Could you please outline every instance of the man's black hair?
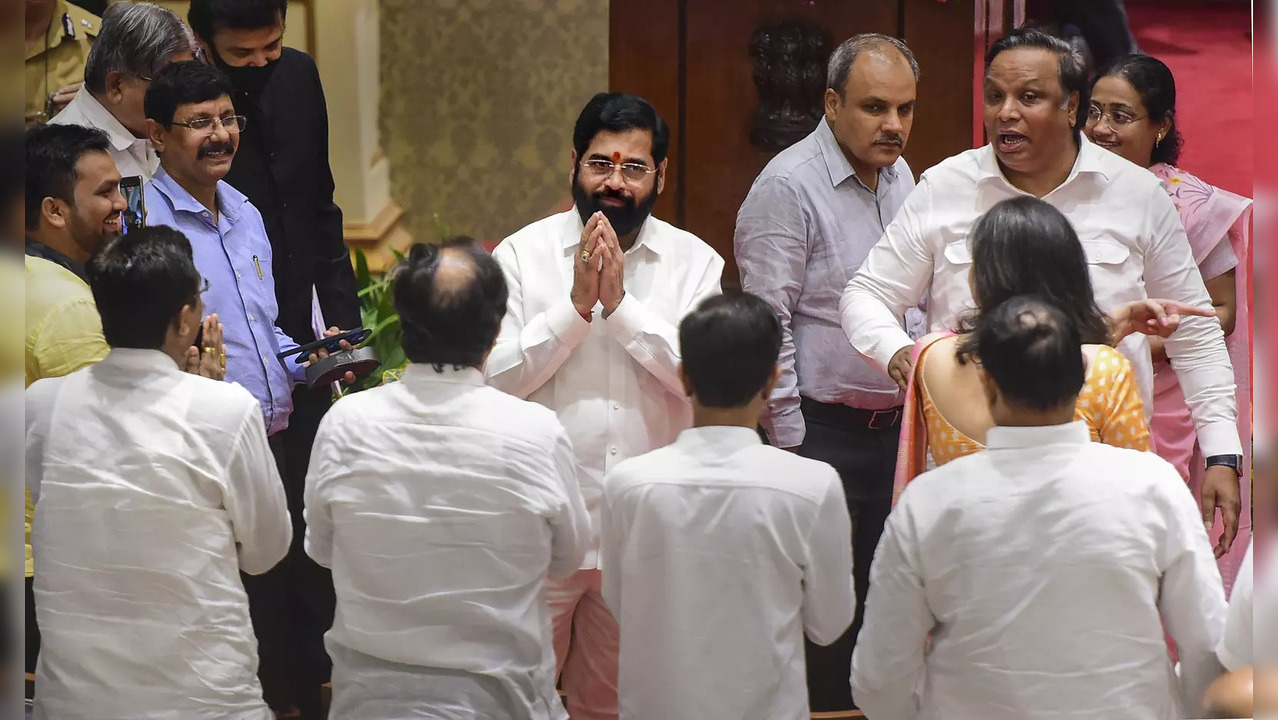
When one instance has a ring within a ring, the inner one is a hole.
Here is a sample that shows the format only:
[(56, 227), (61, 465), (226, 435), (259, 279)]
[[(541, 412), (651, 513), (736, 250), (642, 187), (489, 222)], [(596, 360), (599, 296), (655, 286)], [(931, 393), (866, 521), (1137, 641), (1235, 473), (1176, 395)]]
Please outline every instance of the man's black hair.
[(652, 133), (652, 155), (654, 163), (659, 165), (668, 155), (670, 132), (666, 123), (648, 101), (638, 96), (625, 93), (599, 93), (588, 102), (580, 113), (575, 125), (573, 135), (573, 145), (579, 159), (585, 159), (585, 154), (590, 144), (600, 131), (609, 131), (619, 133), (631, 130), (646, 130)]
[(191, 0), (187, 17), (188, 23), (197, 36), (211, 46), (215, 32), (220, 29), (254, 30), (273, 27), (277, 24), (283, 25), (286, 17), (288, 0)]
[(197, 304), (203, 280), (194, 263), (190, 241), (179, 231), (167, 226), (148, 226), (111, 239), (87, 262), (86, 274), (102, 323), (104, 337), (112, 348), (161, 349), (168, 329), (184, 306)]
[(86, 152), (109, 152), (110, 141), (107, 135), (99, 130), (78, 125), (58, 125), (50, 124), (32, 128), (26, 132), (24, 146), (25, 202), (25, 227), (29, 232), (39, 228), (43, 199), (53, 197), (74, 205), (74, 190), (77, 180), (76, 165)]
[(155, 121), (167, 129), (171, 128), (178, 107), (188, 104), (196, 104), (214, 100), (224, 95), (233, 97), (233, 87), (230, 80), (220, 69), (195, 60), (170, 64), (156, 74), (147, 91), (144, 101), (144, 109), (147, 118)]
[(771, 307), (759, 297), (748, 293), (733, 293), (712, 297), (704, 301), (680, 323), (679, 334), (683, 369), (695, 397), (704, 407), (737, 408), (745, 406), (760, 394), (774, 371), (781, 347), (781, 326)]

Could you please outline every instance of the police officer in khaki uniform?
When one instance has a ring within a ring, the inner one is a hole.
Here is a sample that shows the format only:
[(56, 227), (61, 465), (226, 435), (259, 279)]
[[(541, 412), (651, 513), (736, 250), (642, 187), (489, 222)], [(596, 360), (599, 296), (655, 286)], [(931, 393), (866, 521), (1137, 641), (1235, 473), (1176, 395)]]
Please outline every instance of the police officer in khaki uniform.
[(70, 102), (83, 81), (86, 60), (94, 37), (99, 33), (100, 18), (65, 0), (28, 0), (26, 7), (25, 86), (25, 119), (27, 127), (43, 124)]

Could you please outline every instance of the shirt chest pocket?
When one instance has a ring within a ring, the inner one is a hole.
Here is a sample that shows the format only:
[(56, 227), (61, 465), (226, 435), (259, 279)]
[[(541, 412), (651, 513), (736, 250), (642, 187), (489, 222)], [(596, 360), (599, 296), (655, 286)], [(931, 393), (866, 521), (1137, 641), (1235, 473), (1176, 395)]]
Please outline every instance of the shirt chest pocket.
[(1106, 300), (1142, 296), (1144, 292), (1138, 292), (1142, 284), (1141, 272), (1138, 263), (1134, 263), (1131, 249), (1120, 243), (1102, 240), (1091, 240), (1082, 243), (1094, 291), (1098, 301), (1103, 307), (1111, 304)]

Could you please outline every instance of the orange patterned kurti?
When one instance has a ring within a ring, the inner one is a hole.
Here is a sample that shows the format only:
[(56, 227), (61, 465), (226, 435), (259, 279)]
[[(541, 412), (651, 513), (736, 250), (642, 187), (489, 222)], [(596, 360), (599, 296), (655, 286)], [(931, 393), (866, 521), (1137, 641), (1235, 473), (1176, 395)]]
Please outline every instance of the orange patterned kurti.
[[(1075, 419), (1087, 422), (1092, 441), (1144, 451), (1149, 450), (1149, 430), (1130, 362), (1113, 348), (1100, 346), (1093, 361), (1076, 405)], [(923, 411), (930, 453), (937, 466), (981, 450), (984, 446), (955, 429), (937, 410), (924, 383), (920, 383)]]

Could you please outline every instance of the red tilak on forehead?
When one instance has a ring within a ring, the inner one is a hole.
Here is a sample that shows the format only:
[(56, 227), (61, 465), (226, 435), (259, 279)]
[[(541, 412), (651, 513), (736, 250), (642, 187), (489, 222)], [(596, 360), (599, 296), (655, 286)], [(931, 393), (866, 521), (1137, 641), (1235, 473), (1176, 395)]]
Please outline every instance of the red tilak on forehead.
[(618, 152), (614, 152), (612, 156), (612, 159), (614, 163), (619, 163), (622, 157), (620, 153)]

